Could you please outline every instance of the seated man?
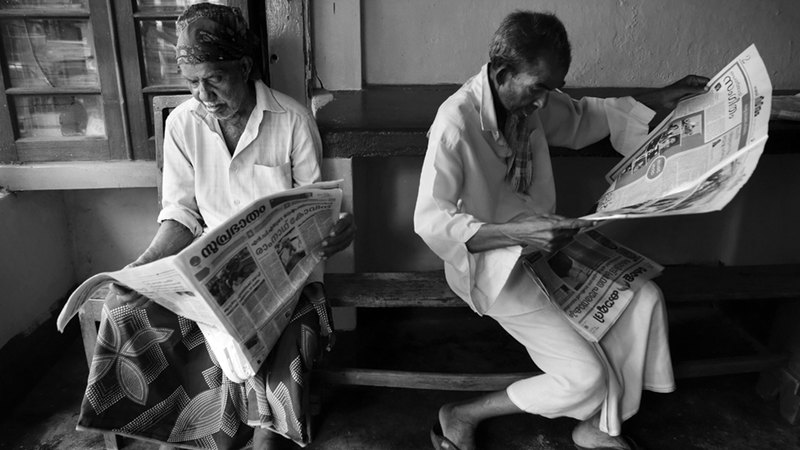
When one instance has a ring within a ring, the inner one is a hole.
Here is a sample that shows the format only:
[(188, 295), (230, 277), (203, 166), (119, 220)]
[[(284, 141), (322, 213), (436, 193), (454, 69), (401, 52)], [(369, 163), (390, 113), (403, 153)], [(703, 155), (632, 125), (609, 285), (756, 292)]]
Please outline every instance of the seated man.
[[(106, 301), (107, 314), (101, 324), (78, 428), (108, 431), (178, 446), (221, 449), (242, 448), (254, 439), (254, 430), (273, 430), (303, 445), (309, 440), (301, 404), (303, 379), (311, 368), (319, 335), (331, 332), (321, 283), (323, 268), (319, 265), (307, 283), (291, 321), (258, 373), (242, 373), (231, 361), (233, 339), (225, 333), (188, 321), (120, 286)], [(160, 228), (148, 248), (130, 266), (140, 265), (180, 252), (207, 228), (217, 226), (252, 201), (261, 197), (320, 180), (321, 139), (308, 109), (253, 77), (253, 53), (257, 45), (238, 9), (203, 3), (191, 6), (178, 18), (177, 62), (193, 96), (168, 115), (164, 140), (163, 207), (159, 215)], [(321, 248), (325, 258), (347, 247), (355, 236), (352, 216), (344, 213)], [(256, 449), (266, 438), (264, 431), (255, 433)]]
[(477, 314), (490, 316), (523, 345), (543, 374), (513, 383), (504, 390), (442, 406), (430, 436), (436, 449), (475, 449), (475, 428), (482, 419), (524, 411), (552, 418), (566, 416), (581, 420), (571, 436), (578, 448), (632, 449), (631, 441), (620, 436), (622, 423), (638, 411), (642, 388), (667, 393), (674, 389), (663, 296), (655, 284), (647, 283), (636, 294), (629, 307), (599, 345), (590, 344), (575, 331), (521, 265), (520, 255), (532, 251), (553, 252), (592, 222), (555, 216), (555, 188), (548, 147), (552, 145), (578, 149), (610, 135), (616, 150), (632, 150), (645, 139), (655, 109), (672, 108), (680, 97), (702, 91), (708, 79), (690, 75), (674, 85), (632, 98), (605, 99), (587, 98), (577, 101), (560, 92), (571, 61), (571, 49), (564, 25), (552, 14), (516, 12), (506, 17), (493, 37), (488, 64), (441, 105), (430, 129), (428, 147), (422, 170), (414, 220), (415, 231), (444, 262), (448, 284)]

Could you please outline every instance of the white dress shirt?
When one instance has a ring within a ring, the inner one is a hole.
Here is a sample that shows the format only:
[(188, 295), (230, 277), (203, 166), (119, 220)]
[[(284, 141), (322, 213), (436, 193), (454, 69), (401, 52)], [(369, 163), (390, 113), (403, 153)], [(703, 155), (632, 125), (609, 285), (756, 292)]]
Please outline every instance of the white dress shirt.
[(545, 107), (528, 116), (529, 128), (534, 130), (530, 139), (533, 150), (533, 181), (526, 194), (516, 193), (505, 179), (507, 164), (511, 151), (498, 127), (488, 75), (488, 64), (441, 105), (430, 129), (428, 146), (422, 170), (414, 218), (415, 231), (444, 262), (447, 281), (453, 291), (463, 299), (479, 314), (485, 313), (492, 305), (517, 264), (523, 247), (513, 246), (476, 253), (469, 253), (465, 244), (484, 223), (505, 223), (522, 214), (554, 213), (556, 205), (555, 189), (548, 145), (578, 149), (602, 139), (610, 134), (613, 147), (622, 153), (633, 151), (645, 138), (654, 112), (630, 97), (608, 99), (590, 98), (574, 100), (562, 92), (552, 92)]
[(267, 87), (262, 81), (256, 81), (257, 103), (250, 116), (233, 155), (229, 152), (217, 120), (207, 113), (202, 104), (193, 98), (180, 105), (168, 115), (165, 128), (162, 209), (158, 222), (169, 219), (177, 221), (199, 236), (205, 227), (215, 227), (256, 199), (294, 187), (306, 185), (320, 180), (321, 139), (315, 121), (308, 110), (290, 97)]
[[(216, 227), (241, 209), (259, 198), (295, 187), (311, 184), (320, 180), (321, 139), (314, 119), (306, 108), (288, 96), (269, 88), (262, 81), (256, 81), (256, 103), (233, 154), (229, 152), (218, 121), (207, 112), (200, 102), (193, 98), (176, 107), (166, 118), (163, 155), (164, 160), (162, 194), (162, 208), (157, 221), (174, 220), (185, 226), (197, 237), (207, 228)], [(226, 333), (203, 324), (198, 324), (226, 376), (237, 383), (255, 375), (246, 368), (245, 359), (236, 341)], [(310, 275), (308, 282), (323, 281), (324, 266), (321, 262)]]

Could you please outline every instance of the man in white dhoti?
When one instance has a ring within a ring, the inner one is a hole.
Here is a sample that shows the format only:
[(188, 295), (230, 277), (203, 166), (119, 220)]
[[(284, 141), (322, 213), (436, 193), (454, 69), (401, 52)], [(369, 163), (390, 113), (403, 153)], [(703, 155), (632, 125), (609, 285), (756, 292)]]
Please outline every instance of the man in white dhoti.
[(619, 321), (597, 346), (585, 341), (548, 301), (535, 281), (521, 268), (520, 255), (531, 251), (550, 252), (564, 245), (590, 221), (555, 216), (555, 190), (548, 145), (580, 149), (609, 135), (617, 151), (633, 151), (644, 139), (656, 111), (671, 108), (681, 97), (702, 91), (709, 79), (691, 75), (669, 86), (632, 97), (609, 99), (587, 98), (576, 101), (560, 91), (571, 61), (571, 49), (564, 26), (554, 15), (517, 11), (503, 20), (490, 46), (490, 61), (441, 106), (430, 129), (428, 147), (422, 171), (414, 219), (415, 230), (444, 263), (448, 285), (479, 315), (489, 315), (526, 348), (531, 358), (544, 373), (474, 399), (442, 406), (431, 435), (435, 448), (474, 449), (476, 424), (486, 418), (523, 411), (548, 417), (573, 417), (580, 421), (571, 435), (578, 448), (632, 449), (632, 442), (621, 435), (621, 423), (637, 412), (643, 388), (661, 393), (675, 390), (668, 344), (666, 315), (661, 291), (651, 282), (640, 289)]

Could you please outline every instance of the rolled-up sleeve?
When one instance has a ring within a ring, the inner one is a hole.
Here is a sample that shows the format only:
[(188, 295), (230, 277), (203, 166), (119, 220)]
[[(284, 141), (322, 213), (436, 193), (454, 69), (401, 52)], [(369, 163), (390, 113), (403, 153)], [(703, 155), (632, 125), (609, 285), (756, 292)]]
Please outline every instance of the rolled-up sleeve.
[(204, 226), (197, 204), (194, 185), (195, 181), (194, 169), (190, 160), (182, 149), (187, 148), (179, 133), (180, 124), (174, 120), (172, 116), (168, 116), (165, 128), (163, 151), (162, 200), (162, 208), (158, 217), (159, 224), (166, 220), (173, 220), (179, 222), (191, 231), (195, 237), (202, 234)]
[(299, 117), (297, 122), (293, 130), (293, 145), (291, 153), (293, 187), (304, 186), (320, 181), (321, 177), (320, 161), (322, 160), (322, 145), (320, 135), (315, 120), (309, 115), (304, 115)]
[(572, 99), (566, 94), (559, 91), (551, 93), (546, 109), (542, 110), (540, 115), (546, 138), (550, 145), (575, 149), (579, 149), (596, 142), (610, 135), (612, 145), (619, 153), (626, 154), (631, 152), (642, 143), (647, 135), (648, 125), (655, 113), (651, 110), (631, 97), (611, 98), (602, 98), (585, 97), (579, 100)]
[(654, 111), (631, 97), (604, 99), (612, 146), (622, 155), (627, 156), (640, 147), (644, 142), (649, 133), (649, 124), (655, 115)]

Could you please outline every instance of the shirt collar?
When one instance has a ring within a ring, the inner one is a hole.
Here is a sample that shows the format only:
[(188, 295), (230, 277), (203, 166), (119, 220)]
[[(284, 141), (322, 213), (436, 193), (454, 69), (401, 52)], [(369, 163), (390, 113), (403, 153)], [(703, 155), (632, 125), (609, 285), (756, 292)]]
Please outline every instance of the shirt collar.
[(478, 77), (480, 81), (480, 109), (481, 127), (483, 131), (492, 132), (494, 134), (499, 132), (497, 119), (489, 77), (488, 71), (489, 65), (485, 64), (482, 68)]
[[(266, 86), (261, 80), (255, 81), (256, 95), (256, 99), (257, 103), (254, 109), (257, 111), (267, 111), (275, 113), (286, 113), (285, 109), (280, 104), (275, 97), (271, 89)], [(208, 124), (213, 128), (212, 122), (213, 122), (212, 118), (203, 106), (201, 102), (197, 101), (195, 106), (193, 112), (198, 118)]]
[(512, 152), (499, 129), (488, 70), (490, 65), (485, 64), (476, 78), (478, 80), (476, 84), (479, 86), (479, 104), (481, 128), (485, 133), (490, 133), (496, 144), (492, 147), (497, 155), (502, 158), (511, 156)]

